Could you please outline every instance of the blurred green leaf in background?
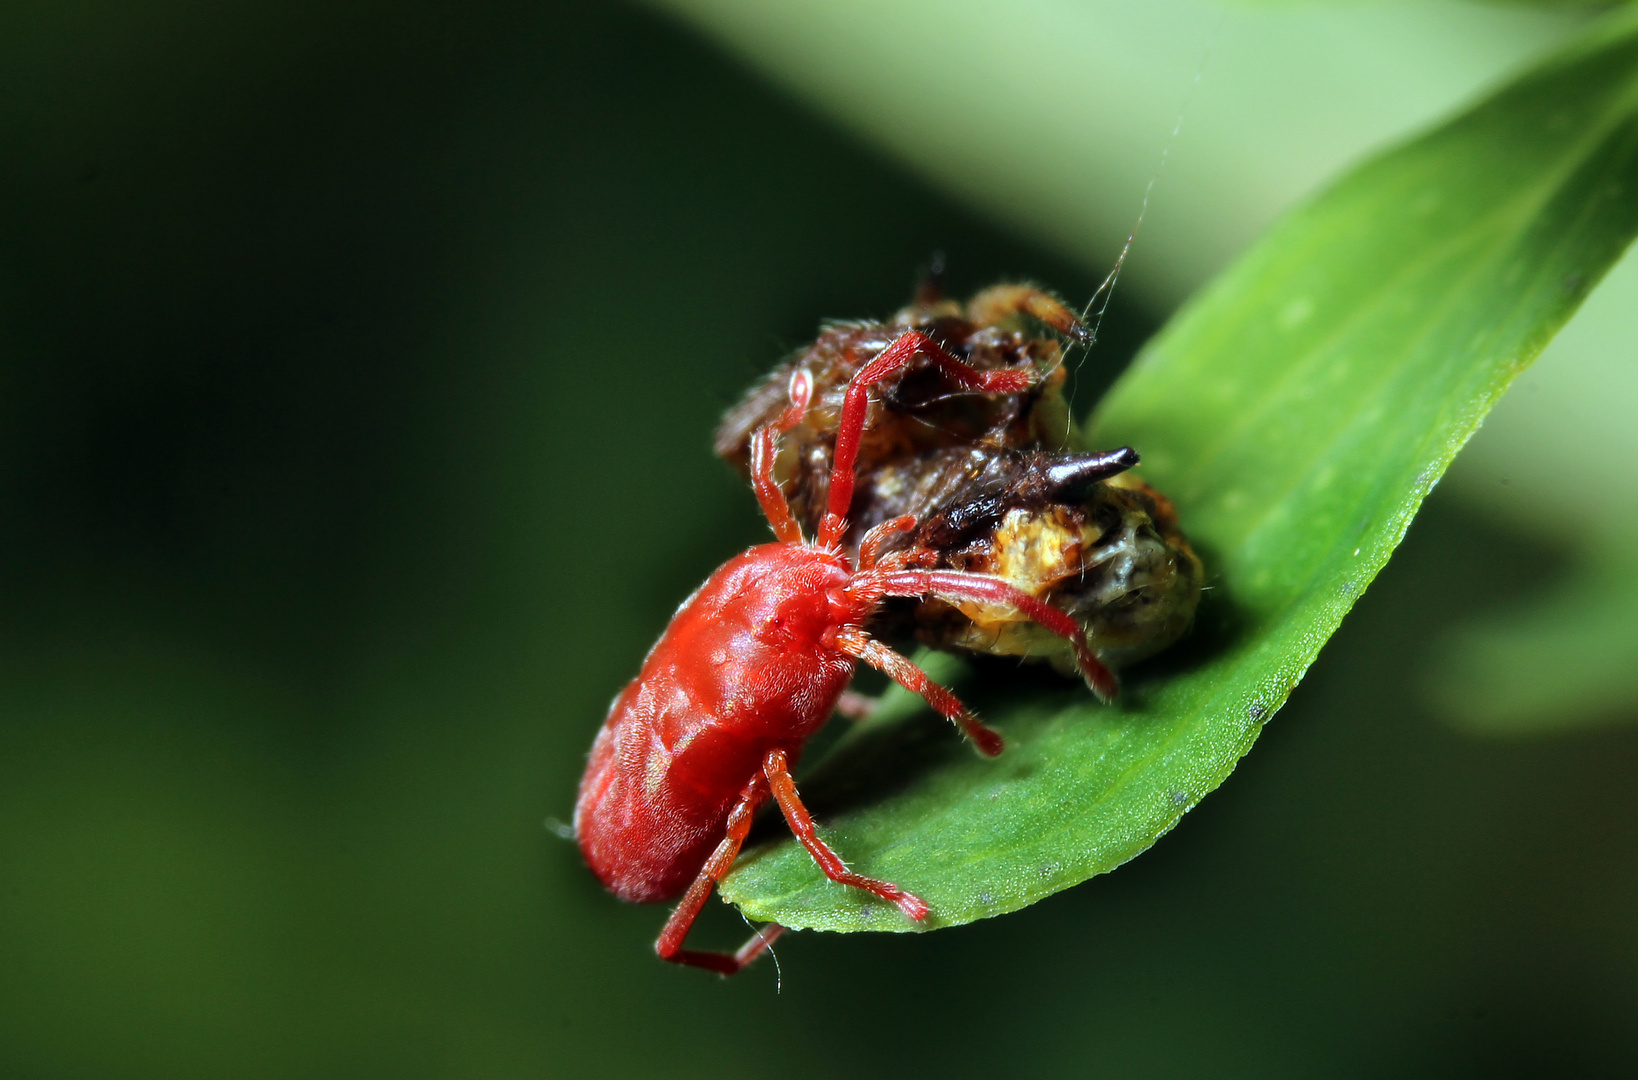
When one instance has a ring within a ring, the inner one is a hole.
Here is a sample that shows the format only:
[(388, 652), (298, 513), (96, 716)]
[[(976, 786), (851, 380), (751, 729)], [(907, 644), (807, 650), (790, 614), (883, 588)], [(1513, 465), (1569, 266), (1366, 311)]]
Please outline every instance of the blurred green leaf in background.
[[(766, 1076), (824, 1077), (868, 1067), (956, 1076), (1632, 1075), (1638, 998), (1638, 729), (1565, 726), (1554, 740), (1478, 739), (1445, 723), (1424, 692), (1459, 626), (1491, 627), (1593, 562), (1581, 527), (1527, 531), (1488, 508), (1500, 478), (1454, 469), (1234, 777), (1140, 861), (1017, 915), (935, 935), (792, 935), (772, 964), (725, 983), (655, 962), (649, 946), (665, 912), (613, 902), (542, 819), (566, 817), (593, 730), (678, 601), (730, 553), (766, 535), (748, 492), (710, 457), (709, 434), (722, 409), (822, 319), (891, 312), (932, 250), (948, 252), (956, 292), (1022, 276), (1086, 297), (1124, 237), (1184, 98), (1193, 99), (1085, 386), (1107, 382), (1177, 302), (1232, 259), (1281, 212), (1365, 155), (1451, 114), (1587, 30), (1587, 15), (1493, 4), (1047, 5), (745, 5), (693, 23), (625, 4), (71, 2), (0, 7), (0, 748), (0, 1075), (26, 1077)], [(1575, 351), (1578, 318), (1473, 441), (1474, 458), (1532, 398), (1552, 402), (1564, 473), (1586, 477), (1620, 405)], [(969, 683), (978, 705), (1073, 692), (1051, 676), (992, 665)], [(734, 35), (824, 9), (842, 16), (829, 35), (801, 23), (776, 64)], [(732, 909), (712, 904), (701, 944), (744, 937)], [(846, 114), (793, 74), (828, 72), (857, 105)], [(1630, 355), (1629, 306), (1614, 303), (1607, 335)], [(963, 752), (943, 730), (914, 723), (932, 755)], [(1183, 653), (1145, 674), (1156, 687), (1202, 655)], [(903, 149), (919, 124), (928, 160)], [(1588, 302), (1594, 315), (1625, 265)]]
[(1433, 696), (1447, 714), (1473, 732), (1526, 734), (1638, 719), (1638, 477), (1633, 466), (1638, 460), (1638, 255), (1628, 253), (1487, 422), (1487, 428), (1452, 473), (1462, 497), (1521, 533), (1574, 552), (1568, 572), (1541, 571), (1498, 589), (1497, 610), (1453, 630), (1425, 674)]

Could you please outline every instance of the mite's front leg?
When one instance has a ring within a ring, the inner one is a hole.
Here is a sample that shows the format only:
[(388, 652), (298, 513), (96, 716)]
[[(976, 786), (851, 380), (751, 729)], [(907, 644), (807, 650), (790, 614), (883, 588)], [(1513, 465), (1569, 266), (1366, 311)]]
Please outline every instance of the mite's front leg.
[(1110, 701), (1118, 694), (1119, 684), (1115, 676), (1091, 651), (1085, 642), (1082, 629), (1070, 616), (1048, 603), (998, 578), (955, 571), (911, 570), (870, 575), (872, 586), (885, 596), (929, 596), (948, 601), (964, 600), (996, 605), (1018, 611), (1045, 629), (1065, 639), (1073, 649), (1077, 664), (1089, 686), (1100, 699)]
[(819, 547), (833, 547), (847, 531), (846, 521), (855, 485), (854, 468), (867, 416), (870, 388), (898, 375), (918, 357), (925, 357), (961, 387), (992, 394), (1015, 394), (1027, 390), (1038, 378), (1033, 371), (1016, 368), (982, 371), (959, 359), (921, 330), (907, 330), (857, 371), (849, 381), (838, 420), (826, 514), (820, 524), (817, 540)]

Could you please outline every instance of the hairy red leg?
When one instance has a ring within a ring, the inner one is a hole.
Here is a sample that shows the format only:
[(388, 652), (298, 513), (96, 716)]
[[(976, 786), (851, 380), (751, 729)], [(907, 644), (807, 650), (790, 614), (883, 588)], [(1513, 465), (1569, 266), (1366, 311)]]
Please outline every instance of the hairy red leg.
[(1019, 393), (1034, 383), (1037, 374), (1025, 369), (977, 370), (954, 356), (926, 334), (912, 329), (904, 333), (858, 371), (849, 382), (838, 423), (827, 508), (818, 533), (819, 546), (833, 547), (846, 531), (846, 515), (851, 504), (855, 483), (854, 468), (868, 408), (868, 389), (900, 372), (919, 356), (926, 356), (961, 386), (988, 393)]
[(793, 516), (783, 492), (773, 476), (774, 450), (774, 425), (763, 425), (753, 434), (751, 442), (751, 467), (753, 486), (758, 501), (778, 540), (787, 543), (801, 543), (803, 539), (800, 526)]
[(1005, 746), (999, 733), (981, 723), (951, 691), (934, 681), (919, 667), (906, 657), (858, 629), (834, 631), (828, 644), (875, 667), (909, 690), (921, 696), (938, 712), (953, 722), (981, 753), (991, 757), (999, 755)]
[(1034, 286), (1012, 284), (993, 286), (978, 293), (969, 301), (967, 316), (969, 321), (979, 327), (993, 326), (1012, 314), (1027, 313), (1081, 344), (1090, 344), (1090, 332), (1073, 313), (1056, 298)]
[(782, 490), (773, 476), (775, 453), (775, 436), (788, 431), (801, 422), (810, 403), (813, 387), (812, 375), (805, 369), (799, 368), (792, 372), (788, 390), (790, 404), (778, 419), (757, 429), (751, 440), (751, 474), (756, 497), (778, 540), (788, 543), (802, 543), (803, 539), (799, 523), (794, 518)]
[(656, 952), (664, 960), (714, 971), (723, 975), (732, 975), (757, 958), (784, 930), (776, 924), (765, 926), (733, 954), (682, 949), (682, 944), (716, 882), (727, 873), (748, 834), (755, 811), (767, 797), (767, 789), (759, 776), (748, 784), (729, 816), (725, 837), (710, 856), (668, 920), (655, 944)]
[(1082, 629), (1071, 617), (1057, 608), (997, 578), (954, 571), (906, 570), (874, 575), (872, 584), (888, 596), (912, 596), (931, 595), (940, 599), (976, 601), (1014, 609), (1049, 631), (1068, 640), (1074, 649), (1077, 664), (1091, 689), (1103, 700), (1112, 700), (1118, 694), (1118, 680), (1086, 647)]
[(858, 560), (859, 569), (866, 570), (874, 568), (879, 560), (881, 546), (897, 534), (909, 531), (916, 527), (917, 521), (913, 515), (906, 514), (880, 523), (869, 530), (861, 541)]
[(780, 750), (772, 750), (766, 756), (763, 770), (774, 797), (793, 832), (828, 878), (842, 884), (863, 889), (895, 905), (913, 920), (920, 921), (929, 914), (930, 909), (924, 901), (894, 884), (866, 877), (849, 871), (839, 856), (818, 837), (813, 820), (798, 796), (786, 754)]

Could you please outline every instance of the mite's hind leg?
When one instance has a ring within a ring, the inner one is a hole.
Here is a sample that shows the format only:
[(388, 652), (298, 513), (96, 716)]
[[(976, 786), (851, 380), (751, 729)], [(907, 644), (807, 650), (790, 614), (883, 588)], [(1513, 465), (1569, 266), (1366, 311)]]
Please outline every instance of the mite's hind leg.
[(895, 905), (912, 920), (920, 921), (927, 916), (930, 909), (924, 901), (894, 884), (866, 877), (849, 871), (839, 856), (818, 837), (813, 819), (800, 799), (790, 772), (788, 758), (784, 751), (775, 749), (766, 754), (763, 771), (773, 795), (793, 832), (828, 878), (841, 884), (863, 889)]
[(756, 810), (767, 797), (767, 790), (760, 776), (748, 785), (730, 813), (725, 836), (710, 856), (668, 920), (655, 944), (656, 952), (664, 960), (714, 971), (725, 976), (734, 974), (758, 957), (784, 930), (774, 923), (764, 927), (733, 954), (682, 949), (683, 942), (714, 886), (728, 871), (745, 840)]
[(1028, 314), (1040, 320), (1059, 332), (1081, 344), (1090, 344), (1090, 332), (1069, 308), (1049, 293), (1029, 285), (1009, 284), (993, 286), (978, 293), (969, 301), (967, 316), (969, 322), (978, 327), (994, 326), (1014, 314)]
[(1004, 747), (1003, 740), (997, 732), (981, 723), (951, 691), (934, 681), (911, 660), (873, 638), (861, 630), (839, 630), (830, 637), (835, 648), (859, 659), (882, 671), (905, 688), (921, 696), (938, 712), (953, 722), (982, 754), (993, 757), (1001, 753)]

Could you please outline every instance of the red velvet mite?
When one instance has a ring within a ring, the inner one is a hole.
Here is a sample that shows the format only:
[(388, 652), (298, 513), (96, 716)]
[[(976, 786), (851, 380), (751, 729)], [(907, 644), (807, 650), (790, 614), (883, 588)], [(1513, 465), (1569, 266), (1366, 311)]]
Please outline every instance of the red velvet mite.
[(605, 885), (624, 900), (651, 902), (682, 896), (654, 946), (662, 959), (732, 975), (762, 953), (781, 930), (767, 926), (734, 954), (684, 949), (685, 937), (716, 882), (726, 874), (747, 835), (756, 810), (771, 797), (826, 877), (888, 900), (917, 922), (930, 914), (927, 904), (898, 885), (855, 875), (819, 837), (790, 774), (806, 740), (830, 719), (860, 660), (879, 669), (949, 718), (986, 756), (1001, 753), (1002, 739), (911, 661), (866, 634), (864, 623), (888, 597), (932, 597), (1010, 608), (1071, 643), (1081, 672), (1097, 694), (1108, 699), (1117, 689), (1113, 675), (1086, 649), (1079, 626), (1065, 613), (995, 577), (928, 567), (928, 553), (912, 548), (881, 554), (888, 540), (917, 526), (909, 514), (880, 523), (863, 536), (855, 558), (842, 548), (870, 391), (924, 356), (962, 386), (990, 394), (1020, 394), (1036, 376), (1032, 367), (981, 371), (957, 359), (922, 331), (907, 330), (863, 365), (848, 383), (839, 419), (825, 514), (813, 542), (806, 541), (773, 474), (776, 438), (801, 422), (813, 393), (813, 378), (801, 368), (791, 374), (785, 413), (755, 431), (752, 448), (752, 485), (778, 541), (751, 548), (726, 563), (683, 603), (643, 663), (640, 673), (617, 697), (593, 745), (575, 809), (575, 834), (587, 863)]

